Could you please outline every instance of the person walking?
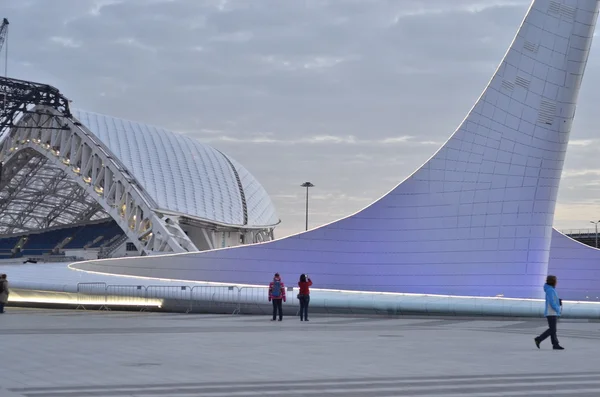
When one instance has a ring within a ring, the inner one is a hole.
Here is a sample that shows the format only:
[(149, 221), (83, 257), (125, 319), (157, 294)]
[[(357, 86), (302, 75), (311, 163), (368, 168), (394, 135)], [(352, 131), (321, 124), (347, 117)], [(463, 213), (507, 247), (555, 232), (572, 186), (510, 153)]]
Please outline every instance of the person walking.
[(286, 301), (286, 295), (284, 283), (282, 281), (279, 273), (275, 273), (273, 280), (269, 286), (269, 301), (273, 303), (273, 317), (271, 321), (275, 321), (277, 318), (277, 314), (279, 317), (279, 321), (282, 321), (283, 316), (282, 307), (282, 303)]
[(0, 274), (0, 313), (4, 313), (4, 308), (7, 303), (8, 303), (9, 291), (9, 287), (6, 274), (2, 274), (1, 276)]
[(554, 350), (565, 350), (559, 343), (557, 336), (557, 321), (561, 314), (561, 310), (562, 302), (559, 298), (555, 288), (556, 288), (557, 280), (556, 276), (549, 275), (544, 286), (545, 296), (545, 316), (547, 320), (549, 328), (543, 333), (534, 339), (537, 348), (539, 349), (542, 342), (550, 336), (552, 344)]
[(302, 274), (298, 283), (299, 288), (299, 292), (298, 297), (300, 304), (300, 321), (308, 321), (308, 308), (310, 300), (310, 292), (309, 287), (313, 284), (307, 274)]

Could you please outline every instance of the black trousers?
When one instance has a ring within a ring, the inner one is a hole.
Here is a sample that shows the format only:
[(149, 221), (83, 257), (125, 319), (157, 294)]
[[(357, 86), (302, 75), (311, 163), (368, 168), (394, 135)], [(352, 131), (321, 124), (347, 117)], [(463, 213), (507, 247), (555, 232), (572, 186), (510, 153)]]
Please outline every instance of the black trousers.
[(308, 308), (310, 300), (310, 296), (308, 295), (303, 295), (299, 297), (300, 307), (300, 311), (299, 316), (300, 314), (300, 319), (308, 320)]
[(536, 338), (540, 343), (549, 337), (550, 337), (553, 346), (558, 346), (559, 342), (557, 336), (557, 316), (548, 316), (547, 319), (549, 327), (546, 331)]
[(277, 316), (277, 313), (279, 316), (279, 320), (282, 320), (283, 315), (282, 308), (282, 299), (274, 299), (272, 300), (273, 306), (273, 320), (276, 320)]

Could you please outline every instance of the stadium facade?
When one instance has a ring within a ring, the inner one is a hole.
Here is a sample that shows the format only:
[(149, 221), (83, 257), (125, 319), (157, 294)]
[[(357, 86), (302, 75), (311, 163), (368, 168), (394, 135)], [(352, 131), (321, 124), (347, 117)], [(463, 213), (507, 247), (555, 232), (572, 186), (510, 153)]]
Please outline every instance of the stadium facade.
[(274, 229), (279, 222), (273, 203), (263, 187), (242, 165), (223, 153), (186, 136), (155, 127), (94, 113), (76, 110), (68, 117), (54, 108), (39, 106), (23, 115), (0, 145), (0, 159), (4, 164), (0, 189), (1, 212), (0, 231), (2, 236), (0, 257), (41, 257), (82, 252), (103, 257), (122, 256), (128, 251), (136, 256), (169, 252), (191, 252), (273, 240)]

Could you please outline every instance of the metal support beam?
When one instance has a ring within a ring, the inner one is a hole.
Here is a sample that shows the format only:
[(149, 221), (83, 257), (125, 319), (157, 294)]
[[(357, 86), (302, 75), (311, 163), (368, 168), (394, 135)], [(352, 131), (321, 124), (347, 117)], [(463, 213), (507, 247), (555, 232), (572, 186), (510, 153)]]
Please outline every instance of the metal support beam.
[[(12, 204), (7, 228), (26, 230), (34, 228), (44, 228), (66, 222), (79, 222), (84, 219), (111, 216), (121, 227), (144, 256), (168, 252), (183, 252), (198, 251), (179, 225), (178, 218), (155, 213), (153, 201), (121, 164), (112, 156), (107, 148), (93, 138), (93, 134), (77, 121), (54, 107), (36, 106), (17, 123), (13, 125), (0, 146), (0, 162), (4, 162), (9, 169), (0, 181), (0, 208), (4, 201)], [(33, 160), (41, 162), (33, 172), (23, 172)], [(4, 193), (4, 187), (11, 188)]]

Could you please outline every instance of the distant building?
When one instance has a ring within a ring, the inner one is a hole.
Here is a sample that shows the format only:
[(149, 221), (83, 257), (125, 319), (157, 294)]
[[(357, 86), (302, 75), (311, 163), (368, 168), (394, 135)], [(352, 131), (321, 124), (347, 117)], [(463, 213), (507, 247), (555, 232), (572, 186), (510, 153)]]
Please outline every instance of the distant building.
[(50, 108), (36, 107), (33, 112), (23, 116), (1, 147), (4, 165), (0, 193), (0, 258), (72, 255), (86, 258), (152, 254), (170, 252), (193, 252), (272, 240), (279, 221), (273, 203), (264, 188), (243, 166), (222, 152), (183, 135), (143, 124), (75, 109), (71, 121), (55, 115)]

